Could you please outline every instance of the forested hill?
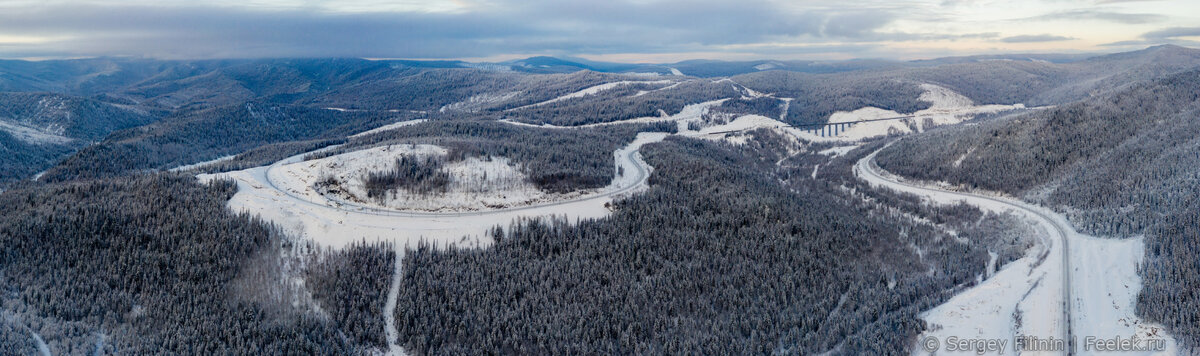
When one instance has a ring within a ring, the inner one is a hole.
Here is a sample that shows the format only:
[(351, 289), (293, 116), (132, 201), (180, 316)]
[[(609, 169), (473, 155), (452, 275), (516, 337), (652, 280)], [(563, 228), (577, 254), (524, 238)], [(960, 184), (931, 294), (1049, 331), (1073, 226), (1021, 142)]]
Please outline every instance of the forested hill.
[(111, 176), (129, 172), (153, 169), (167, 169), (177, 166), (243, 152), (266, 144), (311, 139), (337, 139), (403, 118), (405, 114), (339, 111), (291, 105), (275, 105), (256, 102), (250, 102), (186, 113), (151, 124), (114, 133), (106, 141), (83, 149), (46, 172), (42, 179), (50, 181)]
[(1180, 339), (1198, 344), (1200, 332), (1193, 320), (1200, 320), (1200, 296), (1179, 292), (1200, 287), (1200, 271), (1195, 263), (1200, 246), (1194, 227), (1200, 226), (1200, 202), (1195, 192), (1200, 191), (1200, 93), (1200, 71), (1191, 71), (1135, 85), (1119, 92), (1010, 119), (947, 129), (904, 139), (880, 153), (877, 160), (884, 169), (906, 176), (1005, 192), (1048, 205), (1066, 213), (1073, 223), (1085, 231), (1102, 236), (1125, 236), (1144, 235), (1146, 246), (1145, 287), (1139, 301), (1139, 311), (1152, 320), (1166, 324), (1181, 335)]
[(0, 183), (22, 178), (50, 168), (57, 160), (78, 148), (104, 138), (112, 131), (144, 125), (153, 122), (163, 115), (165, 111), (61, 94), (40, 93), (0, 92), (0, 156)]
[(164, 114), (164, 110), (155, 110), (137, 106), (58, 94), (46, 93), (28, 93), (2, 92), (0, 96), (0, 122), (6, 124), (30, 129), (46, 135), (60, 136), (71, 139), (94, 140), (101, 139), (112, 131), (146, 124), (155, 121)]
[[(1132, 235), (1141, 233), (1149, 219), (1177, 205), (1188, 194), (1172, 194), (1175, 189), (1200, 187), (1194, 177), (1196, 157), (1187, 154), (1200, 144), (1200, 90), (1200, 71), (1190, 71), (1151, 82), (1139, 84), (1120, 92), (1011, 119), (949, 129), (903, 140), (879, 155), (880, 166), (897, 173), (923, 179), (940, 180), (1030, 197), (1057, 206), (1068, 206), (1081, 210), (1078, 217), (1088, 217), (1090, 230), (1101, 234)], [(1103, 214), (1107, 210), (1116, 210), (1133, 208), (1135, 213)]]

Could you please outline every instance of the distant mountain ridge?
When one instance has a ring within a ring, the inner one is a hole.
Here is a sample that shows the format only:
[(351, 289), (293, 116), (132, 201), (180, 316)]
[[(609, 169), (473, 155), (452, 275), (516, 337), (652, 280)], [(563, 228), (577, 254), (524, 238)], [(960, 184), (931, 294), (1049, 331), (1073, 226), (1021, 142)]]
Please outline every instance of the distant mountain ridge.
[(127, 58), (100, 58), (38, 61), (0, 60), (0, 91), (45, 91), (87, 95), (94, 95), (125, 86), (135, 86), (194, 77), (208, 72), (233, 68), (250, 68), (263, 65), (292, 64), (302, 68), (303, 64), (335, 63), (394, 70), (464, 68), (546, 74), (585, 71), (612, 73), (653, 73), (669, 75), (674, 68), (685, 75), (703, 77), (728, 76), (774, 70), (813, 73), (831, 73), (872, 69), (887, 69), (996, 61), (1043, 62), (1061, 64), (1093, 60), (1115, 60), (1152, 55), (1180, 55), (1197, 50), (1173, 45), (1160, 45), (1137, 51), (1112, 54), (1013, 54), (960, 56), (908, 61), (877, 59), (860, 59), (825, 61), (807, 60), (764, 60), (731, 61), (698, 59), (669, 63), (628, 63), (593, 61), (580, 58), (545, 56), (537, 56), (501, 62), (469, 62), (460, 60), (340, 59), (235, 59), (213, 60), (162, 60)]
[[(11, 174), (0, 182), (31, 176), (91, 142), (102, 141), (93, 153), (123, 147), (140, 152), (170, 151), (174, 158), (130, 168), (142, 169), (228, 153), (216, 148), (202, 153), (179, 146), (192, 139), (187, 133), (138, 131), (133, 129), (163, 120), (156, 128), (167, 130), (184, 129), (189, 122), (219, 123), (242, 114), (235, 114), (248, 103), (314, 114), (326, 109), (373, 112), (376, 116), (334, 116), (342, 125), (364, 125), (393, 117), (419, 115), (462, 116), (470, 113), (440, 113), (460, 102), (473, 102), (479, 115), (497, 115), (522, 122), (555, 121), (601, 122), (677, 111), (686, 105), (725, 98), (739, 99), (751, 91), (794, 100), (782, 120), (791, 123), (823, 123), (831, 113), (871, 106), (907, 113), (920, 108), (918, 83), (943, 86), (982, 104), (1059, 105), (1108, 93), (1136, 83), (1200, 66), (1200, 50), (1175, 46), (1157, 46), (1138, 51), (1097, 56), (1030, 54), (955, 57), (924, 61), (857, 60), (837, 61), (732, 61), (692, 60), (666, 64), (630, 64), (544, 56), (501, 62), (378, 60), (348, 58), (302, 59), (157, 60), (129, 58), (103, 58), (37, 61), (0, 60), (0, 131), (10, 158), (0, 162), (0, 169)], [(244, 141), (262, 144), (283, 140), (320, 137), (333, 126), (296, 117), (296, 136), (279, 137), (249, 130)], [(523, 110), (514, 110), (609, 82), (659, 81), (620, 87), (594, 95)], [(123, 140), (104, 139), (112, 132), (122, 132)], [(727, 76), (729, 83), (703, 78)], [(775, 107), (766, 97), (763, 108)]]

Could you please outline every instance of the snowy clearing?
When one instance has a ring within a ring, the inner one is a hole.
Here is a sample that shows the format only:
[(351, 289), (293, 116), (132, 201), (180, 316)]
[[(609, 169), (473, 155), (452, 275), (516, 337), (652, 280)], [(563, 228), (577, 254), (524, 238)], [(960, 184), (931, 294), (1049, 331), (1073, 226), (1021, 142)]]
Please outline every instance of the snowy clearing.
[(514, 125), (530, 127), (547, 128), (574, 128), (578, 127), (583, 128), (598, 127), (623, 124), (636, 123), (678, 122), (680, 126), (681, 131), (685, 131), (687, 126), (687, 122), (698, 120), (713, 107), (723, 104), (727, 99), (721, 99), (710, 101), (687, 105), (678, 113), (672, 115), (664, 113), (659, 116), (643, 117), (625, 120), (597, 123), (574, 126), (562, 126), (550, 124), (544, 124), (540, 125), (525, 123), (504, 119), (498, 121)]
[(636, 97), (642, 96), (649, 93), (669, 90), (675, 88), (687, 81), (679, 81), (667, 86), (661, 88), (650, 90), (641, 90), (633, 96)]
[(828, 155), (832, 157), (837, 157), (845, 154), (859, 147), (861, 145), (850, 145), (848, 146), (838, 146), (823, 150), (818, 152), (819, 154)]
[(233, 160), (237, 155), (227, 155), (214, 159), (206, 161), (190, 164), (178, 166), (174, 168), (169, 169), (169, 171), (174, 172), (178, 172), (190, 170), (202, 167), (208, 165)]
[(466, 100), (442, 106), (438, 111), (440, 112), (453, 111), (473, 112), (482, 110), (487, 108), (510, 100), (521, 94), (521, 92), (514, 92), (500, 94), (488, 93), (479, 94), (471, 97)]
[[(8, 132), (12, 136), (17, 139), (32, 144), (64, 144), (72, 142), (74, 140), (68, 137), (25, 126), (8, 122), (4, 120), (0, 119), (0, 131)], [(63, 131), (61, 130), (50, 130), (53, 131)]]
[[(930, 327), (918, 340), (932, 337), (944, 341), (951, 337), (1008, 340), (1010, 347), (1000, 354), (1015, 355), (1020, 351), (1013, 348), (1017, 336), (1026, 336), (1063, 340), (1074, 339), (1079, 354), (1100, 354), (1080, 348), (1086, 338), (1112, 339), (1118, 337), (1160, 338), (1166, 342), (1167, 350), (1161, 353), (1149, 352), (1140, 354), (1175, 354), (1175, 342), (1161, 327), (1141, 322), (1134, 314), (1135, 298), (1142, 285), (1136, 271), (1142, 255), (1141, 240), (1105, 240), (1079, 234), (1063, 216), (1047, 209), (1001, 196), (956, 192), (917, 185), (886, 173), (873, 164), (874, 153), (856, 163), (854, 173), (871, 184), (918, 195), (931, 202), (949, 204), (962, 201), (992, 212), (1012, 212), (1024, 217), (1040, 232), (1041, 244), (1034, 246), (1021, 258), (1006, 265), (981, 283), (955, 296), (945, 303), (921, 314)], [(915, 345), (913, 354), (927, 354), (920, 345)], [(1060, 351), (1040, 354), (1061, 354)], [(943, 351), (936, 354), (956, 354)]]
[(377, 128), (362, 132), (349, 136), (349, 138), (355, 138), (364, 136), (380, 132), (391, 130), (402, 127), (407, 126), (418, 124), (427, 121), (426, 119), (416, 119), (410, 120), (402, 121), (382, 126)]
[[(277, 185), (314, 201), (324, 198), (340, 204), (372, 208), (383, 208), (401, 211), (453, 212), (476, 211), (525, 206), (564, 200), (598, 192), (594, 189), (562, 194), (545, 192), (530, 183), (520, 168), (504, 157), (492, 157), (488, 159), (470, 157), (454, 162), (446, 162), (441, 170), (451, 176), (445, 193), (412, 194), (402, 190), (393, 191), (382, 199), (369, 198), (363, 179), (371, 173), (387, 171), (393, 168), (397, 159), (405, 156), (420, 159), (436, 158), (444, 160), (448, 150), (439, 146), (399, 144), (370, 148), (318, 159), (283, 165), (269, 172), (269, 178)], [(319, 181), (334, 180), (336, 189), (319, 192), (311, 188)]]
[(545, 105), (571, 99), (584, 97), (597, 94), (601, 92), (616, 88), (620, 86), (635, 84), (668, 84), (675, 83), (675, 80), (665, 80), (643, 81), (620, 81), (601, 84), (593, 86), (571, 93), (548, 100), (511, 109), (509, 111)]

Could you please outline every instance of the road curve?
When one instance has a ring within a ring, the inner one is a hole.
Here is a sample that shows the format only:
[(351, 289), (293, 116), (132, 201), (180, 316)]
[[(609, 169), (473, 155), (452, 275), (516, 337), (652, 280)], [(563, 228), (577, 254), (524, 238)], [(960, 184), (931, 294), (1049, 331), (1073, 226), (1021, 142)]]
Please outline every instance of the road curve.
[(1061, 244), (1063, 283), (1062, 319), (1065, 325), (1063, 339), (1068, 341), (1068, 355), (1075, 355), (1075, 349), (1072, 326), (1072, 292), (1070, 274), (1071, 270), (1069, 254), (1069, 232), (1074, 230), (1064, 225), (1058, 220), (1026, 203), (1003, 198), (969, 193), (938, 189), (900, 181), (881, 173), (882, 169), (877, 166), (874, 161), (878, 152), (887, 146), (873, 152), (854, 164), (853, 170), (857, 176), (866, 180), (870, 183), (882, 185), (897, 190), (916, 194), (929, 195), (939, 194), (952, 196), (968, 203), (987, 202), (1001, 204), (1015, 211), (1023, 213), (1027, 216), (1040, 220), (1042, 224), (1049, 227), (1052, 234), (1056, 235)]
[[(615, 152), (616, 163), (615, 167), (632, 167), (635, 178), (627, 184), (604, 187), (606, 191), (596, 194), (590, 194), (568, 199), (545, 203), (506, 208), (458, 212), (436, 212), (406, 211), (370, 206), (340, 199), (336, 200), (322, 194), (324, 202), (315, 202), (310, 199), (278, 186), (271, 179), (271, 172), (283, 165), (299, 162), (310, 152), (300, 154), (276, 162), (267, 167), (264, 180), (271, 189), (278, 191), (295, 200), (318, 206), (335, 208), (358, 213), (387, 216), (420, 217), (450, 217), (479, 216), (491, 214), (508, 213), (559, 206), (587, 200), (607, 199), (627, 194), (646, 186), (652, 169), (641, 157), (640, 148), (645, 144), (661, 141), (668, 134), (650, 133), (640, 133), (633, 143)], [(630, 174), (627, 168), (623, 174)]]

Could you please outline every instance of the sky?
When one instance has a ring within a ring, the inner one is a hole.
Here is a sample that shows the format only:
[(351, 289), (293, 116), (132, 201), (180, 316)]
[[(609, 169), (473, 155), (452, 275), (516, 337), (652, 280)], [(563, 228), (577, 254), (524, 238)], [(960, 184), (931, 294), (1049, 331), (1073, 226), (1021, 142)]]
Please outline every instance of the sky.
[(223, 0), (194, 1), (176, 0), (141, 1), (121, 0), (0, 0), (0, 59), (42, 59), (123, 56), (169, 59), (296, 57), (332, 57), (442, 59), (497, 61), (540, 55), (565, 56), (617, 62), (666, 63), (690, 59), (750, 60), (755, 59), (798, 59), (829, 60), (867, 58), (906, 60), (965, 55), (1016, 53), (1111, 53), (1167, 43), (1200, 48), (1200, 1), (1192, 0), (783, 0), (610, 0), (588, 1), (548, 0)]

